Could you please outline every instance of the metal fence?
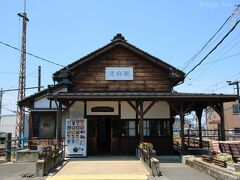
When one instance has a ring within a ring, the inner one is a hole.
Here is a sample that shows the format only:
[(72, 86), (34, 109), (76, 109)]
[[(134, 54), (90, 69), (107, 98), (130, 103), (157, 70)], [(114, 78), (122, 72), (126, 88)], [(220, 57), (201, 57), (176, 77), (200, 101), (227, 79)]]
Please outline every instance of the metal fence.
[[(202, 137), (207, 140), (220, 140), (221, 138), (221, 131), (219, 130), (202, 130), (201, 133), (202, 133)], [(231, 130), (225, 130), (225, 136), (226, 140), (231, 141), (233, 141), (240, 140), (240, 133), (235, 132), (237, 131)], [(185, 137), (199, 137), (199, 130), (191, 130), (189, 128), (185, 134)]]
[[(191, 130), (189, 129), (184, 132), (184, 134), (185, 146), (183, 147), (182, 148), (180, 136), (176, 139), (174, 139), (173, 146), (173, 150), (174, 148), (175, 152), (179, 152), (183, 149), (187, 148), (188, 149), (194, 148), (209, 149), (210, 147), (209, 141), (214, 140), (220, 141), (221, 139), (221, 131), (219, 130), (203, 130), (201, 131), (202, 137), (202, 147), (200, 147), (199, 135), (199, 131), (197, 130)], [(240, 133), (237, 133), (233, 130), (225, 130), (225, 140), (228, 141), (236, 141), (240, 140)]]
[(62, 158), (63, 157), (65, 153), (65, 144), (63, 140), (60, 145), (57, 145), (55, 139), (39, 139), (29, 140), (25, 139), (23, 148), (18, 147), (17, 145), (18, 140), (14, 139), (11, 139), (11, 137), (7, 132), (5, 140), (0, 145), (0, 162), (4, 162), (13, 161), (16, 159), (16, 152), (20, 150), (27, 150), (25, 149), (34, 150), (38, 150), (39, 152), (39, 158), (42, 159), (47, 162), (50, 156), (53, 157), (60, 153)]

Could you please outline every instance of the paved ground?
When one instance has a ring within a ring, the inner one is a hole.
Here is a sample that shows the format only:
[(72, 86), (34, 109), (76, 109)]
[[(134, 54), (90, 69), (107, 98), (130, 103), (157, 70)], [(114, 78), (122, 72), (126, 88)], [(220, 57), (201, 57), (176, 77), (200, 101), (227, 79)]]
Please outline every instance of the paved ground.
[(160, 169), (163, 175), (163, 176), (159, 178), (154, 178), (156, 179), (165, 180), (214, 180), (214, 178), (210, 176), (192, 168), (183, 164), (179, 163), (161, 163), (160, 165)]
[[(3, 180), (17, 180), (22, 179), (20, 180), (27, 179), (29, 180), (29, 177), (34, 177), (35, 169), (35, 163), (4, 163), (0, 164), (0, 179)], [(47, 179), (45, 178), (36, 178), (35, 176), (35, 179)]]
[(122, 156), (104, 157), (90, 157), (86, 159), (72, 159), (67, 162), (60, 170), (51, 176), (47, 178), (51, 180), (56, 179), (56, 180), (65, 179), (63, 180), (70, 179), (133, 179), (146, 180), (149, 173), (146, 169), (142, 163), (133, 156), (127, 157)]
[(153, 178), (154, 177), (150, 177), (148, 172), (140, 161), (139, 161), (134, 157), (130, 157), (117, 156), (113, 157), (91, 157), (83, 159), (78, 158), (72, 159), (64, 162), (63, 166), (59, 167), (54, 171), (47, 177), (42, 178), (32, 177), (25, 177), (28, 176), (33, 176), (35, 171), (35, 163), (6, 163), (0, 164), (0, 179), (3, 180), (36, 179), (48, 179), (52, 180), (57, 179), (65, 179), (63, 180), (72, 179), (103, 179), (129, 179), (141, 180), (145, 179), (156, 180), (160, 179), (161, 180), (211, 180), (215, 179), (192, 168), (182, 164), (178, 159), (169, 159), (171, 158), (160, 159), (160, 169), (162, 173), (162, 176)]

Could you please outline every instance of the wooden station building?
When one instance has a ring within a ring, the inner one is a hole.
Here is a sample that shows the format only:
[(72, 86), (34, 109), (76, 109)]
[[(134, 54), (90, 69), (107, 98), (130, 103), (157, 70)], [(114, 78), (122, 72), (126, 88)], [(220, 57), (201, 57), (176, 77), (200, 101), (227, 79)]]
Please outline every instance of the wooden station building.
[[(180, 93), (173, 91), (173, 87), (184, 81), (185, 73), (127, 42), (121, 34), (117, 34), (110, 43), (87, 55), (58, 71), (53, 74), (53, 79), (56, 83), (44, 90), (30, 96), (19, 102), (20, 106), (28, 107), (30, 111), (30, 139), (55, 139), (58, 144), (65, 135), (65, 122), (67, 118), (73, 118), (82, 117), (86, 118), (88, 122), (87, 129), (87, 151), (88, 155), (105, 154), (134, 154), (136, 146), (139, 142), (139, 140), (153, 143), (158, 155), (167, 155), (173, 153), (173, 123), (176, 115), (179, 115), (181, 120), (181, 140), (184, 145), (184, 117), (186, 113), (193, 111), (197, 114), (200, 132), (201, 132), (201, 120), (203, 109), (211, 106), (221, 116), (221, 139), (225, 140), (224, 127), (224, 116), (223, 103), (236, 100), (236, 95), (212, 94)], [(201, 147), (201, 134), (199, 133)]]

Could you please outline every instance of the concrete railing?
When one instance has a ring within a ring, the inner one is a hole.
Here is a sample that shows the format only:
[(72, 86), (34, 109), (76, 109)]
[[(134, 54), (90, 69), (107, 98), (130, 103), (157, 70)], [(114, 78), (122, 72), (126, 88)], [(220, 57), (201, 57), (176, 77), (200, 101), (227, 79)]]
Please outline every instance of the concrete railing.
[(142, 161), (148, 171), (150, 172), (152, 176), (160, 176), (161, 174), (159, 167), (159, 161), (156, 157), (156, 151), (147, 145), (148, 144), (141, 143), (141, 146), (137, 146), (136, 150), (136, 154), (139, 159), (140, 157), (141, 163)]
[(47, 146), (49, 147), (44, 147), (41, 155), (39, 160), (36, 163), (36, 171), (35, 175), (38, 176), (42, 176), (46, 175), (54, 168), (60, 163), (64, 160), (64, 155), (63, 146), (60, 147), (62, 148), (56, 148), (56, 146)]

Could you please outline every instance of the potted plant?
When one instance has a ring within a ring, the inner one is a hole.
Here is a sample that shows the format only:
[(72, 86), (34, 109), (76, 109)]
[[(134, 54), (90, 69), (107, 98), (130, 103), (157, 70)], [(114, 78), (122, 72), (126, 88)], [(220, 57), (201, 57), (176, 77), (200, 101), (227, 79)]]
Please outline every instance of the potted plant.
[(236, 163), (232, 161), (228, 161), (230, 162), (227, 162), (227, 169), (237, 172), (240, 171), (240, 164)]

